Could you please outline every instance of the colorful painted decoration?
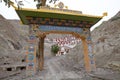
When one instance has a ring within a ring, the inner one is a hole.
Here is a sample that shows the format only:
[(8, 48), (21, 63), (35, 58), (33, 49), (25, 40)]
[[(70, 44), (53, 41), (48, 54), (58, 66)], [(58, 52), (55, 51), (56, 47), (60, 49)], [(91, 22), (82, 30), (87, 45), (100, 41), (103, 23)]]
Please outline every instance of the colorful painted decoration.
[(94, 57), (95, 56), (91, 53), (89, 53), (89, 58), (93, 59)]
[(91, 37), (89, 35), (87, 38), (88, 41), (91, 41)]
[(92, 45), (90, 44), (88, 44), (88, 49), (89, 53), (92, 53)]
[(34, 54), (28, 54), (28, 60), (34, 60)]
[(34, 50), (34, 47), (31, 47), (27, 50), (30, 52), (34, 52), (35, 48)]
[(66, 31), (73, 32), (82, 33), (83, 31), (83, 29), (82, 28), (74, 27), (75, 28), (70, 27), (58, 26), (42, 26), (42, 24), (39, 28), (40, 30), (45, 31), (49, 31), (53, 30), (60, 31)]
[(52, 18), (48, 18), (36, 17), (28, 17), (30, 16), (26, 17), (28, 21), (28, 23), (33, 24), (44, 25), (48, 26), (46, 25), (53, 26), (60, 26), (69, 27), (76, 28), (74, 27), (83, 28), (90, 28), (92, 24), (91, 23), (90, 21), (86, 21), (72, 20), (62, 19), (58, 19), (54, 18), (56, 19)]
[(28, 63), (28, 66), (34, 66), (34, 63)]
[(28, 37), (30, 38), (28, 39), (32, 40), (36, 39), (35, 35), (32, 35)]
[(94, 60), (90, 60), (90, 63), (93, 64), (94, 64)]

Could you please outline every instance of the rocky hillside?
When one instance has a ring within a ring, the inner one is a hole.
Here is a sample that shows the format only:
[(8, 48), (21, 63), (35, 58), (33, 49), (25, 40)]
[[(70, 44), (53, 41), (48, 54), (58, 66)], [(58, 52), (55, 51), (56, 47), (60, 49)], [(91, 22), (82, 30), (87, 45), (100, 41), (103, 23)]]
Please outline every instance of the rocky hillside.
[[(92, 35), (94, 43), (94, 49), (95, 47), (94, 51), (96, 54), (96, 63), (98, 67), (102, 67), (105, 66), (103, 67), (115, 68), (120, 70), (120, 10), (116, 15), (109, 20), (104, 22), (98, 27), (94, 30), (92, 31)], [(118, 67), (119, 65), (119, 69)]]
[(0, 65), (2, 65), (4, 63), (8, 62), (9, 63), (10, 61), (10, 64), (12, 60), (12, 62), (16, 61), (16, 59), (20, 58), (21, 54), (19, 54), (24, 52), (21, 52), (21, 48), (22, 49), (24, 45), (23, 45), (25, 42), (25, 38), (21, 35), (20, 30), (17, 29), (19, 28), (15, 28), (18, 26), (14, 26), (8, 21), (10, 20), (6, 20), (3, 16), (0, 15)]
[(1, 51), (0, 49), (1, 52), (0, 53), (4, 53), (2, 51), (9, 49), (14, 49), (18, 50), (23, 47), (20, 45), (20, 39), (19, 35), (13, 25), (12, 25), (5, 19), (0, 15), (0, 45), (1, 43), (0, 47)]
[(19, 20), (8, 20), (14, 27), (14, 28), (18, 29), (16, 30), (20, 32), (18, 33), (22, 35), (22, 37), (24, 37), (28, 36), (28, 25), (23, 25), (21, 21)]

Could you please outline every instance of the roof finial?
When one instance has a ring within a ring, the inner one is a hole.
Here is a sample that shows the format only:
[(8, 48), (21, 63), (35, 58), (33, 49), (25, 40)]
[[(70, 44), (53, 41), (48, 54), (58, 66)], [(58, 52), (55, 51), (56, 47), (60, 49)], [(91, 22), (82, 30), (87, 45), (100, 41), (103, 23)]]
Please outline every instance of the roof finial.
[(106, 13), (105, 11), (103, 14), (103, 17), (108, 15), (107, 11)]

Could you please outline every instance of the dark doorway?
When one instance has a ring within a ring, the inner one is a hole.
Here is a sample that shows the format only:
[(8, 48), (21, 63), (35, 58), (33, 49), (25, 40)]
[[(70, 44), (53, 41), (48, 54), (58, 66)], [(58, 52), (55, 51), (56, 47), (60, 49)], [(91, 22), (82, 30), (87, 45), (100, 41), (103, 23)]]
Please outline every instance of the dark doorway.
[(25, 70), (27, 68), (25, 67), (20, 67), (20, 70)]
[(12, 71), (12, 68), (7, 68), (7, 71)]

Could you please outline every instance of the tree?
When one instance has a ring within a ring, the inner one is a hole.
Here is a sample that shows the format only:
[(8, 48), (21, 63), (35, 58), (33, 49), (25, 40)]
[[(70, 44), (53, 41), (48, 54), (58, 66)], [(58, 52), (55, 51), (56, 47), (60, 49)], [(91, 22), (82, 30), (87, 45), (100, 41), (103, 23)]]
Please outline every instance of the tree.
[[(9, 0), (3, 0), (6, 6), (10, 7), (10, 5), (11, 1)], [(2, 3), (2, 0), (1, 1)]]
[[(39, 9), (41, 5), (42, 6), (46, 6), (46, 1), (48, 0), (33, 0), (38, 2), (36, 5), (37, 9)], [(50, 0), (49, 3), (52, 3), (52, 1), (55, 5), (56, 1), (59, 1), (57, 0)]]
[[(47, 0), (34, 0), (34, 2), (37, 2), (36, 7), (38, 10), (40, 7), (41, 6), (48, 6), (46, 4)], [(10, 7), (11, 3), (13, 4), (13, 1), (12, 3), (13, 0), (0, 0), (1, 3), (3, 1), (4, 2), (6, 6)], [(16, 4), (17, 2), (18, 8), (19, 6), (23, 6), (22, 2), (23, 1), (19, 1), (15, 0)], [(50, 0), (49, 3), (53, 3), (52, 2), (55, 4), (58, 0)], [(26, 0), (24, 0), (24, 1), (25, 1)], [(21, 5), (21, 4), (22, 4), (22, 5)]]
[[(1, 0), (0, 2), (4, 1), (3, 2), (6, 4), (4, 5), (9, 7), (7, 8), (11, 7), (9, 6), (15, 3), (10, 0)], [(15, 1), (17, 4), (18, 8), (19, 8), (24, 5), (22, 1), (19, 1), (15, 0)]]
[(49, 3), (55, 2), (54, 3), (55, 5), (56, 1), (59, 1), (57, 0), (50, 0)]
[(36, 8), (37, 6), (37, 10), (38, 8), (39, 10), (40, 6), (46, 6), (46, 0), (35, 0), (33, 1), (37, 1)]

